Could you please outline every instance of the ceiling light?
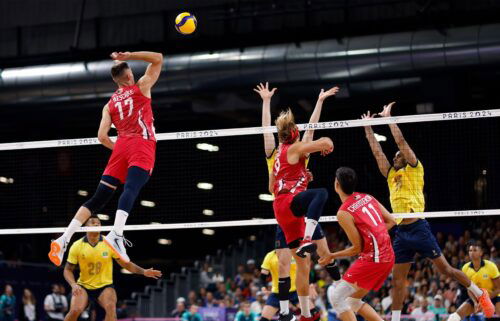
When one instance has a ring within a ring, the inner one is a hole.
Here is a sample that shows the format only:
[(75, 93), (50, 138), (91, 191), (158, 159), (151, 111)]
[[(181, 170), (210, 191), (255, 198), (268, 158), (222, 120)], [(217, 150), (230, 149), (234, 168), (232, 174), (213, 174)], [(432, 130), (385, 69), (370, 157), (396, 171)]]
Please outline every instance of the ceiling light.
[(101, 220), (105, 221), (109, 220), (109, 215), (103, 214), (97, 214), (97, 217)]
[(81, 196), (85, 196), (84, 197), (88, 196), (88, 192), (84, 190), (78, 190), (77, 194)]
[(162, 239), (158, 239), (158, 243), (161, 245), (170, 245), (172, 244), (172, 240), (168, 239), (160, 238)]
[(199, 182), (197, 185), (198, 188), (200, 189), (207, 190), (211, 190), (213, 188), (213, 184), (205, 182)]
[(203, 212), (204, 215), (208, 216), (212, 216), (214, 213), (214, 211), (210, 209), (204, 209)]
[(218, 146), (206, 143), (198, 143), (196, 146), (196, 148), (202, 150), (211, 152), (215, 152), (219, 151), (219, 147)]
[(260, 200), (265, 201), (272, 201), (274, 200), (274, 196), (270, 194), (260, 194), (259, 197)]
[(156, 204), (153, 201), (141, 200), (140, 204), (145, 207), (155, 207)]
[(215, 233), (216, 232), (212, 229), (203, 229), (202, 232), (204, 235), (214, 235)]

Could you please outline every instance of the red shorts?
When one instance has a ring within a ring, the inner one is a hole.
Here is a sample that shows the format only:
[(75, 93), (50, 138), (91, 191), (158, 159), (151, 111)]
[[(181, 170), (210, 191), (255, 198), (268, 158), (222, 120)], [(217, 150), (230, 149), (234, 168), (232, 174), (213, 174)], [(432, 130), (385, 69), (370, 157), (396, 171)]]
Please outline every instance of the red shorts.
[(305, 227), (305, 217), (296, 217), (293, 213), (290, 208), (291, 203), (295, 195), (293, 194), (287, 193), (285, 194), (281, 194), (276, 197), (273, 203), (273, 206), (276, 220), (283, 231), (284, 232), (287, 244), (302, 238), (304, 237)]
[(343, 279), (348, 282), (357, 285), (357, 286), (367, 290), (379, 290), (391, 272), (395, 261), (390, 262), (380, 263), (371, 262), (362, 260), (356, 260), (343, 275)]
[(141, 137), (120, 137), (116, 142), (107, 165), (104, 171), (103, 175), (108, 175), (113, 177), (119, 179), (121, 183), (125, 183), (127, 175), (128, 168), (132, 166), (137, 166), (147, 171), (151, 174), (154, 167), (155, 159), (156, 141), (146, 140)]

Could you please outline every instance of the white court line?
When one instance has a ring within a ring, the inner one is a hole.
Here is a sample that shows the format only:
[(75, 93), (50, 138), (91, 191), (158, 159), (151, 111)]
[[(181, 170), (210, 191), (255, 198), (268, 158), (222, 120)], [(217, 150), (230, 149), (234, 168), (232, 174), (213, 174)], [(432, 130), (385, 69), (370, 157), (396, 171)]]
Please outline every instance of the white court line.
[[(437, 121), (459, 120), (485, 118), (500, 117), (500, 109), (490, 109), (488, 110), (483, 110), (448, 113), (422, 114), (404, 116), (398, 116), (386, 118), (378, 118), (367, 120), (358, 119), (354, 120), (345, 120), (300, 124), (298, 126), (301, 131), (309, 129), (319, 130), (326, 129), (349, 128), (360, 127), (370, 125), (380, 125), (396, 123), (413, 123)], [(277, 131), (275, 126), (267, 127), (254, 127), (192, 131), (165, 133), (156, 134), (157, 141), (205, 138), (209, 138), (244, 135), (260, 134)], [(11, 150), (30, 149), (96, 145), (100, 144), (96, 137), (88, 138), (66, 139), (39, 141), (4, 143), (0, 144), (0, 150)], [(117, 137), (110, 137), (114, 139)]]
[[(241, 227), (246, 226), (272, 225), (277, 224), (276, 219), (252, 219), (248, 220), (238, 220), (228, 221), (206, 222), (181, 223), (126, 225), (125, 231), (158, 230), (186, 229), (199, 228)], [(393, 214), (394, 218), (406, 218), (423, 217), (427, 218), (460, 217), (494, 216), (500, 214), (500, 209), (491, 209), (489, 210), (466, 210), (448, 211), (424, 212)], [(49, 228), (26, 228), (0, 229), (0, 235), (25, 234), (40, 234), (63, 233), (67, 227), (51, 227)], [(104, 226), (100, 227), (83, 227), (76, 232), (99, 231), (110, 231), (112, 226)], [(320, 222), (337, 222), (336, 216), (325, 216), (320, 219)]]

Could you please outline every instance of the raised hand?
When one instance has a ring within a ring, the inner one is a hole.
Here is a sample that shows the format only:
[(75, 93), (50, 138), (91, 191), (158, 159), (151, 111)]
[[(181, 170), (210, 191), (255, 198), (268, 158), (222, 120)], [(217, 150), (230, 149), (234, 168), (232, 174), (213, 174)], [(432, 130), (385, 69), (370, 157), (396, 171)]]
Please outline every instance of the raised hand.
[(382, 117), (391, 117), (391, 112), (392, 106), (397, 102), (392, 102), (383, 107), (383, 111), (377, 114), (380, 115)]
[(264, 85), (261, 83), (255, 88), (253, 90), (258, 93), (263, 100), (270, 99), (274, 94), (274, 92), (278, 89), (276, 88), (271, 89), (273, 90), (269, 90), (269, 85), (267, 81), (265, 85)]
[(326, 91), (323, 90), (325, 89), (321, 89), (320, 93), (318, 97), (318, 100), (324, 101), (327, 98), (331, 96), (335, 96), (338, 92), (339, 91), (339, 87), (336, 86)]
[(123, 61), (128, 60), (128, 59), (130, 56), (130, 52), (114, 52), (109, 56), (114, 60)]
[(161, 277), (162, 276), (162, 272), (157, 270), (155, 270), (152, 268), (148, 269), (145, 269), (144, 272), (144, 276), (151, 278), (157, 279)]
[[(371, 114), (370, 111), (365, 112), (367, 113), (361, 115), (361, 119), (366, 120), (373, 119), (375, 115), (376, 114)], [(365, 128), (369, 128), (370, 126), (368, 125), (366, 126), (365, 127)]]

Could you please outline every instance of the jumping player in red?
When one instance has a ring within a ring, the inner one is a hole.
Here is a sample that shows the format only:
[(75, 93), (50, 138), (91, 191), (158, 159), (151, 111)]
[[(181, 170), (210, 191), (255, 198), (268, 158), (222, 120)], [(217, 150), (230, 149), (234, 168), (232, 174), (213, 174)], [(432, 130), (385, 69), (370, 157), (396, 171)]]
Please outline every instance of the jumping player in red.
[[(61, 265), (65, 250), (72, 236), (91, 215), (96, 213), (105, 206), (110, 199), (119, 184), (125, 184), (124, 189), (119, 199), (113, 229), (103, 240), (119, 257), (123, 262), (129, 262), (124, 243), (123, 230), (128, 216), (141, 189), (148, 181), (154, 167), (156, 144), (153, 114), (151, 106), (151, 89), (160, 76), (163, 64), (163, 57), (161, 53), (149, 52), (113, 52), (110, 57), (116, 62), (111, 69), (111, 75), (118, 88), (103, 109), (98, 135), (99, 141), (106, 147), (113, 151), (94, 195), (80, 207), (75, 216), (62, 236), (52, 242), (50, 247), (49, 258), (56, 266)], [(144, 75), (135, 83), (133, 72), (125, 60), (141, 60), (149, 63)], [(108, 133), (113, 123), (118, 132), (118, 138), (115, 144), (109, 137)]]
[[(306, 189), (310, 179), (310, 175), (306, 169), (306, 159), (310, 153), (321, 152), (325, 156), (333, 151), (333, 143), (330, 138), (324, 137), (314, 141), (300, 141), (300, 134), (290, 110), (280, 114), (276, 121), (278, 131), (279, 145), (273, 168), (269, 178), (269, 191), (275, 195), (273, 205), (275, 216), (285, 236), (286, 242), (296, 260), (297, 268), (296, 286), (303, 319), (307, 320), (311, 318), (309, 306), (309, 280), (310, 258), (307, 254), (315, 251), (317, 247), (312, 238), (325, 204), (328, 198), (328, 192), (324, 189)], [(290, 278), (279, 279), (279, 288), (290, 289)], [(285, 321), (295, 320), (292, 314), (284, 312), (280, 314), (280, 320)]]
[(336, 171), (335, 190), (341, 199), (342, 205), (337, 214), (338, 222), (347, 235), (352, 246), (346, 249), (331, 254), (327, 257), (319, 259), (321, 264), (327, 264), (337, 258), (354, 256), (359, 254), (358, 258), (343, 275), (343, 279), (336, 287), (332, 295), (332, 306), (335, 311), (342, 321), (356, 321), (354, 310), (358, 310), (363, 303), (361, 299), (372, 290), (378, 291), (391, 272), (395, 259), (388, 230), (396, 225), (396, 221), (386, 209), (371, 195), (354, 192), (357, 181), (356, 173), (352, 168), (342, 167)]

